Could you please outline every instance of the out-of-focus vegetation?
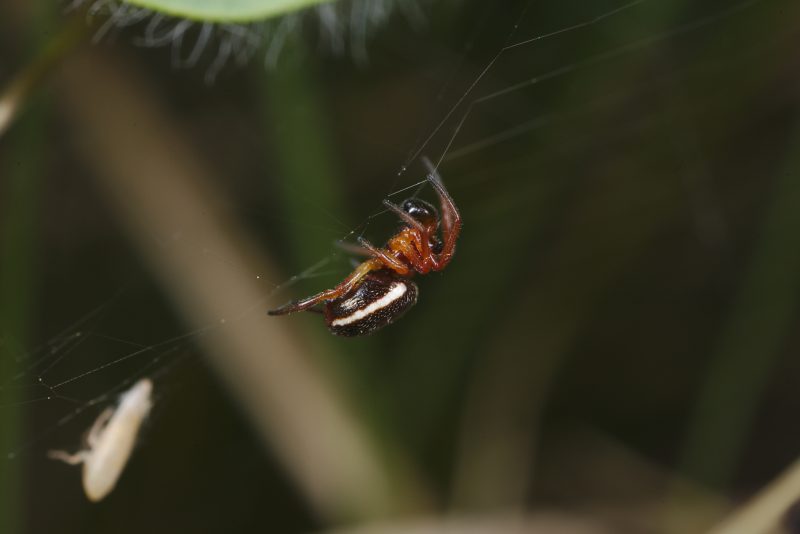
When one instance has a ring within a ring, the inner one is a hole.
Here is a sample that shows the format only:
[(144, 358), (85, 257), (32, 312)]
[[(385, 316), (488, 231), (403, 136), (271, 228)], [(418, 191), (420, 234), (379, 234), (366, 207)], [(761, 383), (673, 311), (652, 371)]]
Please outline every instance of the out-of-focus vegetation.
[(221, 21), (236, 22), (258, 22), (266, 18), (285, 14), (314, 5), (332, 1), (333, 0), (236, 0), (224, 2), (204, 0), (131, 0), (131, 5), (154, 10), (161, 13), (180, 16), (204, 22), (208, 21), (217, 22)]
[[(795, 429), (800, 265), (800, 140), (798, 127), (800, 6), (790, 0), (591, 2), (421, 2), (424, 21), (401, 9), (379, 27), (365, 28), (355, 16), (340, 23), (338, 41), (309, 23), (284, 34), (277, 66), (265, 70), (280, 23), (254, 35), (266, 40), (247, 65), (227, 64), (213, 85), (203, 83), (227, 40), (218, 33), (193, 53), (203, 27), (187, 27), (183, 47), (134, 47), (152, 19), (108, 32), (96, 43), (62, 40), (77, 15), (38, 14), (26, 1), (0, 6), (0, 81), (7, 87), (41, 64), (45, 74), (14, 102), (19, 115), (0, 140), (0, 454), (17, 453), (0, 464), (1, 532), (306, 532), (374, 524), (375, 532), (438, 531), (442, 514), (457, 532), (705, 532), (752, 496), (763, 496), (754, 528), (768, 528), (800, 494), (789, 482), (761, 491), (800, 456), (800, 431)], [(441, 161), (443, 177), (466, 221), (455, 260), (443, 273), (418, 278), (421, 302), (400, 322), (367, 339), (335, 339), (316, 314), (266, 318), (268, 307), (333, 286), (351, 267), (333, 242), (362, 236), (381, 243), (397, 225), (380, 203), (412, 194), (424, 171), (407, 159), (417, 151)], [(112, 395), (100, 396), (141, 373), (155, 376), (155, 413), (118, 487), (106, 501), (90, 506), (81, 494), (78, 471), (45, 459), (47, 448), (78, 448), (80, 436)], [(61, 43), (61, 64), (52, 63), (53, 42)], [(195, 67), (177, 71), (190, 55)]]

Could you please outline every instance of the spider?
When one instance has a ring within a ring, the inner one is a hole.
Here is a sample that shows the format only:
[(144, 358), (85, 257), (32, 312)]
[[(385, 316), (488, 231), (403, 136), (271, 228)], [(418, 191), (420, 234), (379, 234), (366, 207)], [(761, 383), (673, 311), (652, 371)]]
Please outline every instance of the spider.
[[(383, 204), (401, 219), (402, 226), (387, 242), (384, 248), (378, 248), (362, 237), (358, 238), (359, 246), (346, 246), (349, 251), (369, 257), (337, 286), (309, 297), (291, 302), (269, 311), (268, 315), (283, 315), (314, 308), (318, 304), (324, 303), (325, 323), (333, 334), (347, 337), (369, 334), (394, 322), (417, 302), (418, 286), (410, 278), (416, 273), (423, 274), (444, 269), (453, 258), (456, 242), (462, 226), (461, 216), (435, 167), (427, 158), (422, 158), (428, 172), (426, 178), (437, 194), (442, 214), (441, 219), (434, 206), (420, 199), (412, 198), (405, 200), (400, 207), (385, 199)], [(441, 224), (441, 239), (436, 233)]]

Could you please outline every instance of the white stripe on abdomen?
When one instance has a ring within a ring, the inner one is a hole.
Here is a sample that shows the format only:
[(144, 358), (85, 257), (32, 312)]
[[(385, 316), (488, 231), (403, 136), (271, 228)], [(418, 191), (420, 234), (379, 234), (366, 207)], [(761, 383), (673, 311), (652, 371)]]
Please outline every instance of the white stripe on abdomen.
[(356, 311), (350, 315), (332, 320), (332, 326), (345, 326), (358, 321), (370, 315), (375, 312), (388, 306), (403, 296), (407, 290), (406, 284), (402, 283), (396, 283), (392, 289), (379, 299), (365, 307)]

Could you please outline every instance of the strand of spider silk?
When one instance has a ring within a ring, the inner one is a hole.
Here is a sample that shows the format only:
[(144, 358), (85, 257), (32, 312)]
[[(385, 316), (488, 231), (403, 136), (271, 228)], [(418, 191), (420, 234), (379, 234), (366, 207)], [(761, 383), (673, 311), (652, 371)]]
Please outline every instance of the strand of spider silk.
[[(2, 215), (0, 241), (0, 324), (3, 328), (0, 333), (0, 384), (16, 373), (15, 358), (16, 348), (26, 345), (36, 292), (33, 281), (37, 263), (35, 242), (39, 233), (37, 225), (43, 160), (47, 115), (47, 102), (35, 102), (28, 114), (13, 133), (8, 144), (3, 144), (1, 161), (6, 162), (0, 173), (4, 178), (0, 185), (0, 211)], [(0, 470), (0, 532), (11, 534), (22, 531), (19, 510), (24, 509), (20, 500), (21, 490), (19, 464), (7, 461)], [(4, 403), (0, 410), (0, 451), (13, 450), (20, 439), (23, 409), (7, 397), (15, 389), (0, 391)], [(53, 9), (49, 7), (30, 12), (30, 35), (23, 37), (31, 41), (29, 46), (34, 49), (39, 45), (35, 36), (48, 34)]]

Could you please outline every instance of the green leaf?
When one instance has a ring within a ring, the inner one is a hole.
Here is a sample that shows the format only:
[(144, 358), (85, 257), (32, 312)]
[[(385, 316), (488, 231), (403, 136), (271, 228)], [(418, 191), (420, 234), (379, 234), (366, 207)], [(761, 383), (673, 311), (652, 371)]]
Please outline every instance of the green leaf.
[(128, 0), (128, 4), (144, 7), (160, 13), (194, 20), (218, 22), (249, 22), (261, 20), (285, 14), (315, 5), (330, 2), (334, 0)]

